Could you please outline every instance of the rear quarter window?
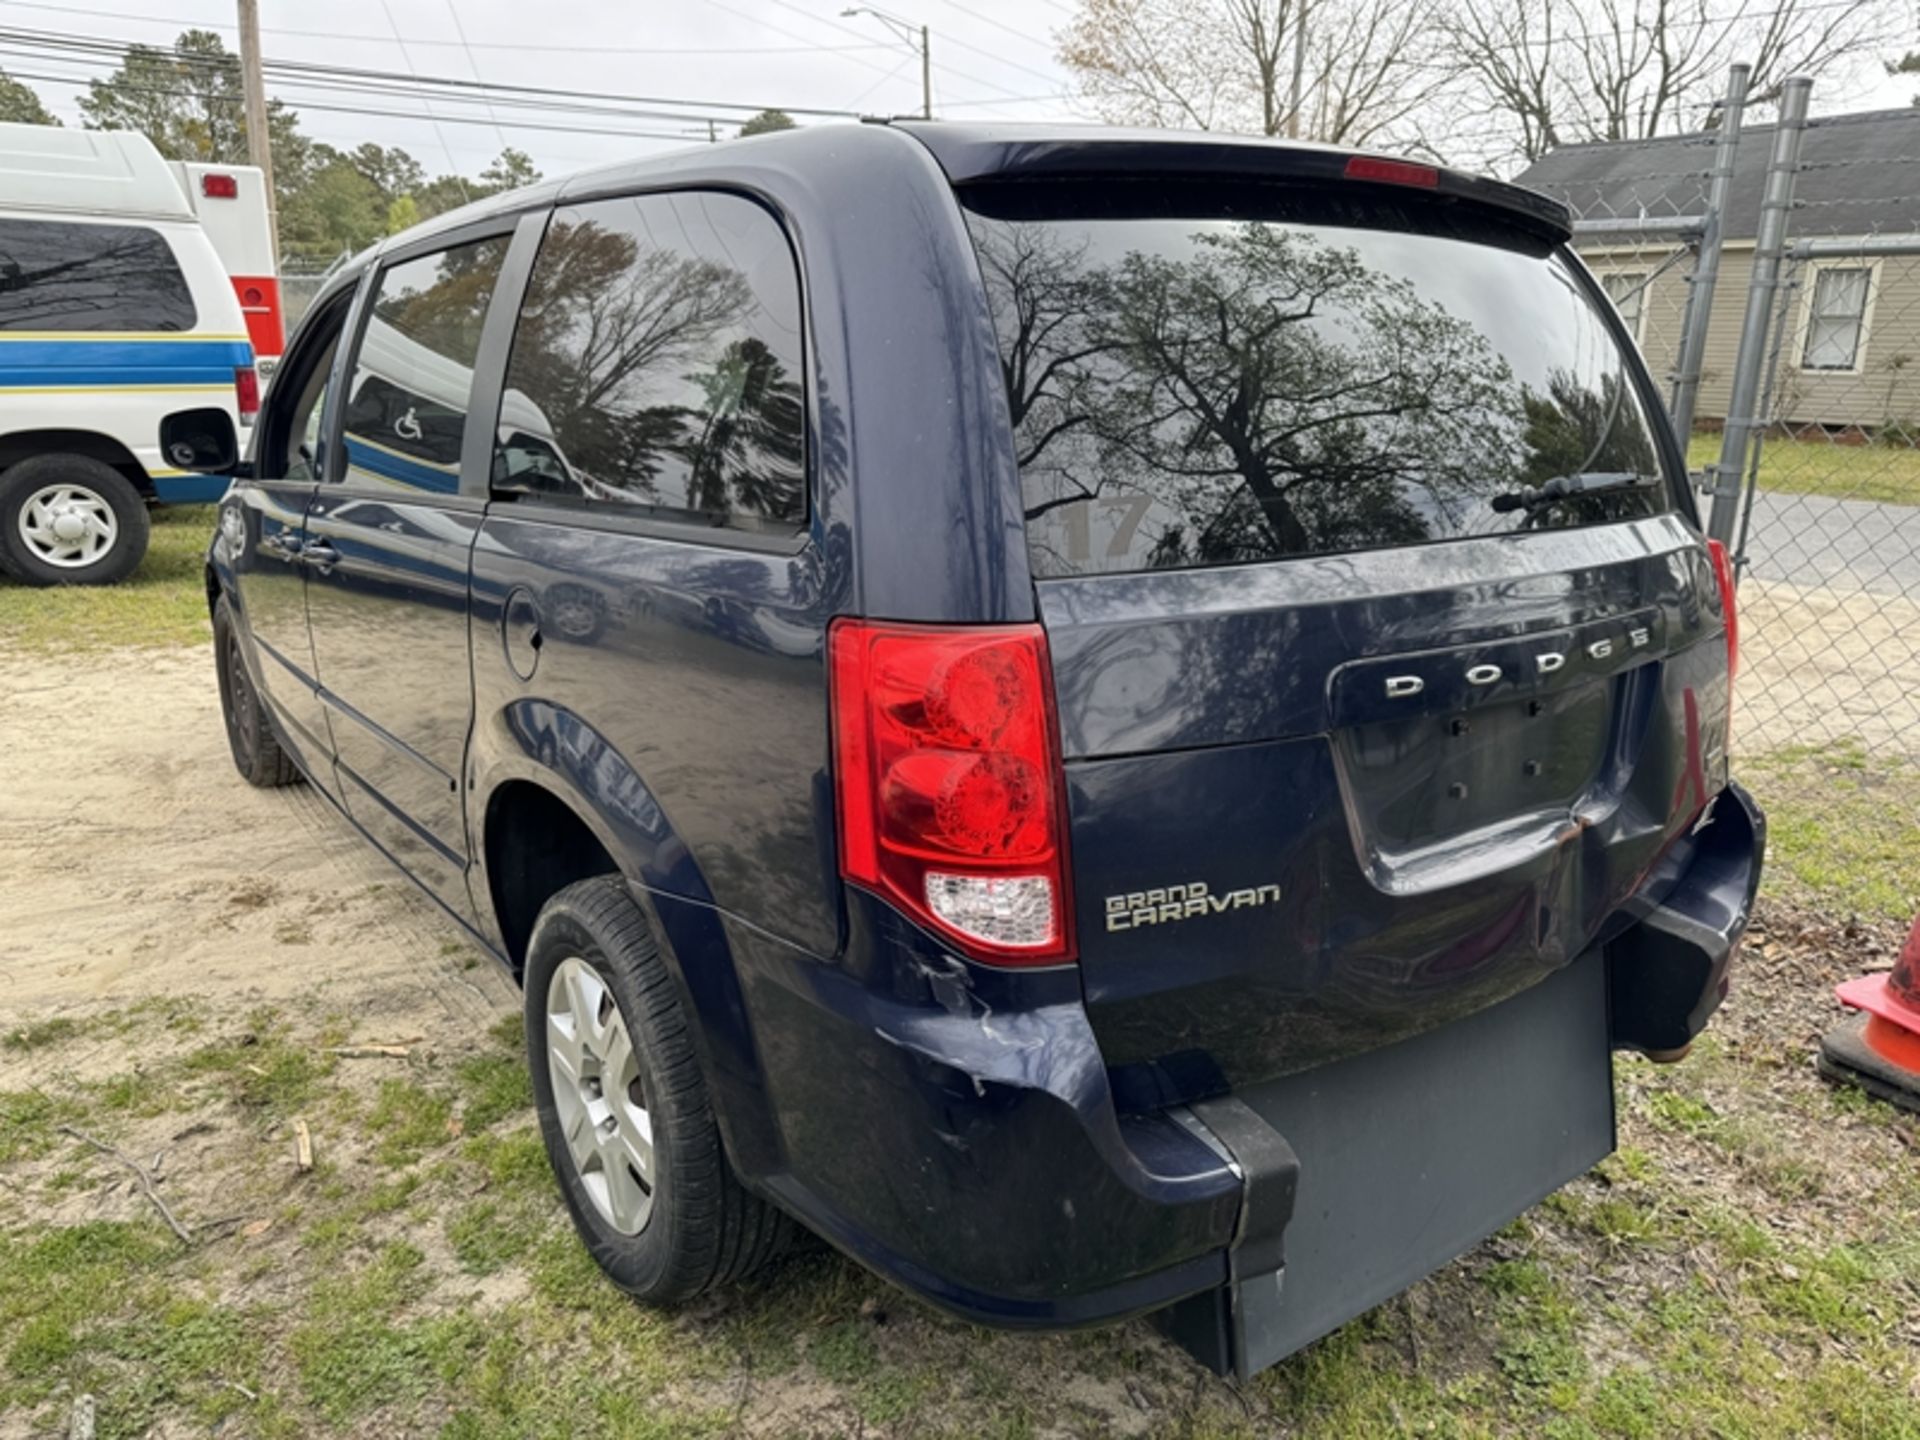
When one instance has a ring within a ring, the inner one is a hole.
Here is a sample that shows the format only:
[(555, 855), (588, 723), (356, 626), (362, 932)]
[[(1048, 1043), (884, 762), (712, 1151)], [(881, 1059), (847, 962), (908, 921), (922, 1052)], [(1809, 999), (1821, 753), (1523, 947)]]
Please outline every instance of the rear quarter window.
[(794, 256), (778, 220), (753, 200), (727, 193), (688, 191), (579, 203), (555, 211), (531, 274), (509, 360), (494, 461), (494, 491), (558, 498), (659, 520), (771, 535), (792, 535), (806, 524), (806, 408), (800, 288)]
[[(1550, 246), (1454, 211), (1423, 211), (1357, 197), (1157, 190), (1150, 200), (1105, 186), (1067, 198), (985, 192), (964, 197), (994, 319), (1013, 424), (1033, 566), (1040, 577), (1215, 565), (1344, 552), (1636, 518), (1671, 508), (1674, 498), (1635, 372), (1576, 263)], [(1577, 475), (1604, 489), (1541, 502), (1540, 486)]]
[(150, 227), (49, 221), (0, 220), (0, 331), (167, 332), (192, 330), (198, 316), (191, 291), (165, 237)]

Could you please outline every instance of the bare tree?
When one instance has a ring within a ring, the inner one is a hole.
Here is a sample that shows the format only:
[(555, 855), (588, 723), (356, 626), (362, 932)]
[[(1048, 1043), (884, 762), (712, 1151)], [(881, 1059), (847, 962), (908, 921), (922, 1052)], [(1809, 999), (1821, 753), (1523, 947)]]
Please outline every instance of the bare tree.
[(1436, 73), (1423, 53), (1432, 30), (1432, 0), (1081, 0), (1073, 21), (1061, 35), (1059, 58), (1077, 77), (1084, 93), (1108, 120), (1279, 136), (1291, 112), (1292, 57), (1304, 16), (1308, 35), (1303, 103), (1303, 133), (1332, 143), (1360, 144), (1390, 134), (1429, 96)]
[(1766, 5), (1725, 6), (1718, 0), (1451, 0), (1439, 19), (1447, 50), (1460, 82), (1449, 125), (1442, 122), (1434, 138), (1440, 148), (1482, 160), (1534, 159), (1560, 143), (1654, 138), (1700, 126), (1733, 61), (1752, 64), (1751, 96), (1770, 101), (1787, 75), (1844, 72), (1882, 46), (1897, 22), (1895, 0), (1774, 0)]
[(1222, 28), (1194, 23), (1192, 10), (1166, 0), (1083, 0), (1072, 22), (1060, 36), (1060, 62), (1075, 73), (1085, 94), (1107, 118), (1117, 121), (1183, 128), (1212, 129), (1235, 95)]

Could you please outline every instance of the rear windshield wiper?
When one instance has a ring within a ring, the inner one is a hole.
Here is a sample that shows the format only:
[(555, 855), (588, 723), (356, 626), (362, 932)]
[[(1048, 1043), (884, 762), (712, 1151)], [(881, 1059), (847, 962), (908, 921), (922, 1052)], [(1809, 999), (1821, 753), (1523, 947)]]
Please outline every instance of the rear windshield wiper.
[(1491, 507), (1495, 512), (1530, 511), (1565, 498), (1633, 489), (1657, 487), (1664, 482), (1660, 475), (1635, 472), (1581, 472), (1576, 474), (1551, 477), (1536, 488), (1500, 493), (1490, 498)]

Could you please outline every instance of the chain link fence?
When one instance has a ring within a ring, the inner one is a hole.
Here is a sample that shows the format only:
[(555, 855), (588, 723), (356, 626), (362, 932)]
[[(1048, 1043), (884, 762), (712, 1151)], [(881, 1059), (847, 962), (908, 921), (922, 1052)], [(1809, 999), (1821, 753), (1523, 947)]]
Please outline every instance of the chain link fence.
[(1791, 236), (1771, 314), (1754, 446), (1747, 462), (1739, 537), (1746, 664), (1743, 739), (1751, 749), (1847, 753), (1887, 762), (1920, 759), (1920, 236), (1858, 232), (1861, 208), (1854, 203), (1804, 197), (1790, 213)]
[(1596, 146), (1533, 177), (1574, 209), (1577, 248), (1605, 286), (1669, 394), (1716, 536), (1728, 541), (1739, 565), (1742, 637), (1736, 740), (1744, 756), (1884, 769), (1920, 759), (1920, 112), (1807, 119), (1808, 81), (1785, 82), (1775, 125), (1745, 126), (1745, 70), (1736, 66), (1711, 131), (1678, 139)]
[(279, 277), (284, 324), (287, 334), (291, 335), (313, 300), (330, 277), (350, 257), (345, 252), (330, 261), (317, 261), (305, 258), (289, 258), (283, 261)]

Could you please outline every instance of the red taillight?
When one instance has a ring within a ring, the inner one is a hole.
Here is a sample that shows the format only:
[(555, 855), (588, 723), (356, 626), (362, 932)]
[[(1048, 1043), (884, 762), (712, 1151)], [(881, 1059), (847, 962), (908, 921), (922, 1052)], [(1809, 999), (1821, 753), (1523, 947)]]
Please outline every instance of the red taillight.
[(842, 875), (847, 881), (879, 892), (976, 959), (1000, 965), (1052, 964), (1072, 959), (1061, 768), (1046, 638), (1037, 624), (957, 628), (842, 620), (830, 632), (831, 696)]
[(1734, 567), (1725, 545), (1717, 539), (1708, 539), (1706, 543), (1722, 602), (1725, 624), (1730, 692), (1737, 670), (1739, 650)]
[(234, 378), (237, 406), (243, 421), (251, 421), (258, 413), (260, 402), (260, 395), (257, 373), (252, 365), (234, 367)]
[(1347, 179), (1379, 182), (1427, 188), (1437, 188), (1440, 174), (1434, 167), (1370, 156), (1355, 156), (1348, 159), (1344, 168), (1344, 174)]
[(201, 180), (202, 196), (210, 198), (235, 199), (238, 194), (237, 178), (231, 174), (215, 173), (202, 173)]

